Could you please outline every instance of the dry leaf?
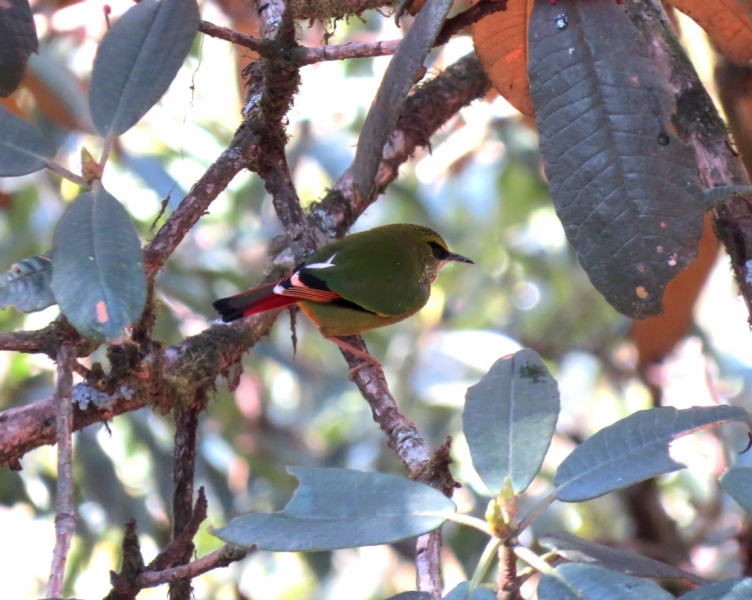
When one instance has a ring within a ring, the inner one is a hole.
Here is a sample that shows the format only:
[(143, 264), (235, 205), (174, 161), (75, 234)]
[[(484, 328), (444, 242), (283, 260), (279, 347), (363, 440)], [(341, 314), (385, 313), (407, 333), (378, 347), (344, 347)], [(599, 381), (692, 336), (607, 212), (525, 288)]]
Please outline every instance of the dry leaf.
[(534, 111), (529, 92), (529, 85), (527, 72), (528, 58), (528, 30), (529, 18), (533, 5), (533, 0), (508, 0), (506, 11), (501, 11), (490, 15), (473, 25), (473, 37), (476, 50), (495, 89), (514, 107), (527, 116), (532, 116)]
[(705, 30), (721, 53), (738, 64), (743, 65), (752, 60), (752, 19), (749, 14), (749, 8), (747, 1), (733, 0), (668, 0), (669, 3), (692, 19)]

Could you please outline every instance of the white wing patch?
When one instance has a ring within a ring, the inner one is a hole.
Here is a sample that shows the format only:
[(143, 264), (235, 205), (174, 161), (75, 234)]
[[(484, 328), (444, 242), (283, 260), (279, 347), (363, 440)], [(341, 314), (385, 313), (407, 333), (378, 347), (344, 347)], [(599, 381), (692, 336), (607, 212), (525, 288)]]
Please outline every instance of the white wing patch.
[(334, 253), (326, 262), (320, 263), (316, 263), (310, 264), (305, 266), (305, 268), (310, 269), (322, 269), (336, 266), (333, 261), (337, 253)]

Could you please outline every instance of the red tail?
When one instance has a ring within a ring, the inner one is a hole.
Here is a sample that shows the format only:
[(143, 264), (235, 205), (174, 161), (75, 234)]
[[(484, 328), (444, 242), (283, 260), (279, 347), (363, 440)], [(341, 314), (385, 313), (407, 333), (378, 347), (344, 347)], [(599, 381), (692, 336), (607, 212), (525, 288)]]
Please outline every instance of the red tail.
[(233, 296), (215, 301), (212, 306), (219, 312), (223, 322), (230, 322), (254, 314), (290, 305), (298, 300), (293, 297), (280, 295), (272, 292), (277, 283), (270, 283), (238, 294)]

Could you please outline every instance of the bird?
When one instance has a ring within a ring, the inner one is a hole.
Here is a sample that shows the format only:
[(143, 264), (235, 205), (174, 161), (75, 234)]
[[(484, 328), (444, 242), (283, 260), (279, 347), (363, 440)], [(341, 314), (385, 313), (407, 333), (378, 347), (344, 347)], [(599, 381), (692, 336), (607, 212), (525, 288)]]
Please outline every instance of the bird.
[(313, 252), (280, 281), (259, 286), (229, 297), (220, 299), (213, 303), (223, 322), (229, 322), (258, 313), (295, 304), (311, 319), (326, 339), (373, 364), (380, 367), (376, 359), (338, 338), (361, 333), (402, 321), (419, 311), (428, 302), (431, 285), (435, 282), (442, 267), (451, 262), (474, 263), (470, 259), (450, 251), (440, 235), (428, 227), (411, 224), (390, 224), (346, 236)]

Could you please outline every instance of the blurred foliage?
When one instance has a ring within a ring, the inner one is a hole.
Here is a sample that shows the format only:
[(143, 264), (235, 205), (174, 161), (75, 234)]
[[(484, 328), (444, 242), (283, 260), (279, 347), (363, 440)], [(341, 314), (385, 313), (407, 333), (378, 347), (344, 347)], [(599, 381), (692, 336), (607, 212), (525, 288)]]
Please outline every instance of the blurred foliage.
[[(356, 231), (395, 221), (426, 224), (441, 233), (452, 249), (476, 260), (475, 268), (445, 268), (424, 311), (412, 319), (364, 336), (372, 352), (381, 360), (396, 399), (432, 448), (452, 437), (455, 477), (471, 483), (454, 494), (460, 509), (482, 517), (486, 502), (479, 497), (459, 416), (465, 392), (500, 357), (524, 345), (538, 351), (560, 383), (563, 413), (542, 474), (547, 478), (578, 441), (631, 412), (651, 405), (651, 395), (634, 370), (636, 358), (625, 337), (629, 323), (606, 304), (579, 267), (549, 200), (534, 129), (502, 99), (491, 97), (463, 110), (432, 140), (432, 152), (419, 151), (388, 191), (356, 224)], [(288, 319), (283, 313), (271, 336), (248, 353), (238, 389), (233, 393), (220, 381), (201, 422), (196, 484), (206, 487), (210, 515), (196, 540), (199, 557), (221, 546), (206, 530), (248, 510), (280, 510), (296, 486), (285, 466), (334, 466), (402, 474), (402, 468), (373, 421), (369, 409), (352, 384), (338, 350), (301, 317), (298, 321), (298, 352), (293, 357)], [(170, 212), (231, 139), (243, 102), (238, 71), (248, 52), (200, 35), (185, 65), (163, 99), (116, 145), (103, 182), (127, 207), (144, 241), (153, 236), (163, 202)], [(118, 569), (119, 545), (125, 521), (135, 517), (147, 562), (169, 538), (172, 466), (172, 422), (145, 409), (85, 430), (74, 437), (77, 525), (69, 570), (69, 595), (88, 599), (106, 595), (110, 569)], [(259, 178), (245, 173), (235, 179), (172, 256), (158, 280), (159, 312), (155, 335), (166, 347), (204, 329), (215, 317), (210, 302), (249, 286), (263, 274), (270, 242), (282, 232)], [(414, 587), (413, 543), (298, 555), (256, 552), (240, 563), (202, 576), (194, 582), (196, 599), (377, 599)], [(3, 104), (32, 122), (61, 145), (56, 160), (76, 172), (80, 147), (99, 144), (81, 110), (96, 45), (105, 30), (100, 4), (39, 1), (34, 5), (41, 55), (32, 57), (25, 84)], [(304, 67), (300, 94), (289, 116), (289, 161), (303, 203), (317, 201), (350, 163), (360, 127), (389, 59), (379, 58)], [(659, 375), (667, 403), (682, 408), (729, 396), (736, 405), (749, 406), (749, 331), (726, 266), (720, 266), (698, 308), (698, 335), (683, 343)], [(724, 450), (713, 433), (702, 433), (676, 448), (692, 469), (660, 479), (661, 504), (681, 527), (691, 527), (689, 568), (705, 577), (727, 577), (738, 574), (736, 532), (742, 512), (716, 488)], [(0, 571), (5, 597), (23, 600), (42, 596), (53, 542), (55, 451), (46, 446), (24, 456), (21, 473), (0, 469), (0, 530), (8, 542), (0, 544)], [(78, 189), (45, 170), (29, 176), (0, 180), (0, 269), (50, 248), (53, 227)], [(561, 529), (609, 544), (628, 541), (637, 527), (621, 496), (612, 495), (579, 505), (553, 504), (526, 536)], [(0, 353), (0, 410), (23, 405), (51, 394), (54, 365), (45, 357)], [(483, 548), (482, 534), (450, 524), (444, 528), (446, 590), (470, 575)], [(329, 43), (400, 37), (392, 19), (370, 11), (362, 21), (339, 23)], [(252, 30), (251, 11), (207, 1), (201, 4), (202, 18), (243, 31)], [(58, 312), (56, 306), (32, 315), (0, 310), (0, 331), (35, 329), (48, 323)], [(431, 55), (431, 75), (473, 48), (463, 35)], [(323, 44), (323, 26), (301, 24), (302, 44)], [(166, 589), (144, 590), (138, 598), (165, 598)], [(526, 494), (531, 499), (544, 492), (544, 484), (536, 480)], [(129, 6), (128, 0), (111, 2), (114, 18)], [(102, 350), (89, 359), (107, 363)]]

